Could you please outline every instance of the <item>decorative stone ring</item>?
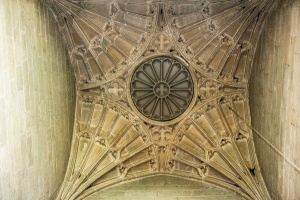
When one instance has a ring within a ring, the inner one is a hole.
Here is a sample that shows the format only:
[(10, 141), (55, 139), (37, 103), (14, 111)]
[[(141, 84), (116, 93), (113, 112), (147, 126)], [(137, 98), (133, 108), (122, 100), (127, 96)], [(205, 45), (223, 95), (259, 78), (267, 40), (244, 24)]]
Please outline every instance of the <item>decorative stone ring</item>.
[(187, 68), (178, 61), (173, 58), (162, 56), (153, 58), (146, 61), (139, 65), (135, 70), (132, 77), (130, 86), (132, 100), (138, 111), (151, 120), (160, 121), (168, 121), (174, 119), (183, 113), (187, 108), (192, 100), (194, 89), (192, 78)]

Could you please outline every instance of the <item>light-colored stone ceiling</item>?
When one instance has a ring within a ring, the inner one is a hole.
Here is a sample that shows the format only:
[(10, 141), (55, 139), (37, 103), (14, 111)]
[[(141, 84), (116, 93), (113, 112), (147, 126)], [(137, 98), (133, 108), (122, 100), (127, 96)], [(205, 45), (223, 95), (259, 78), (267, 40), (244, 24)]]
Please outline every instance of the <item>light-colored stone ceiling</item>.
[(161, 176), (147, 177), (133, 180), (125, 183), (121, 183), (105, 189), (96, 192), (88, 196), (85, 200), (220, 200), (224, 199), (229, 200), (240, 200), (242, 199), (240, 195), (236, 193), (225, 188), (221, 188), (216, 185), (205, 182), (196, 181), (188, 180), (176, 177), (160, 175)]
[[(77, 100), (72, 148), (65, 180), (56, 199), (81, 199), (97, 191), (120, 182), (146, 176), (164, 174), (213, 183), (237, 192), (246, 199), (270, 199), (269, 195), (262, 178), (256, 157), (251, 130), (248, 125), (251, 121), (249, 112), (248, 91), (248, 82), (255, 49), (263, 23), (276, 1), (272, 0), (247, 0), (165, 1), (119, 0), (115, 1), (77, 0), (44, 0), (56, 17), (67, 46), (77, 82)], [(132, 103), (129, 85), (132, 74), (136, 67), (145, 60), (162, 55), (172, 57), (187, 66), (192, 75), (195, 89), (192, 102), (184, 113), (176, 119), (165, 122), (158, 122), (142, 116)]]

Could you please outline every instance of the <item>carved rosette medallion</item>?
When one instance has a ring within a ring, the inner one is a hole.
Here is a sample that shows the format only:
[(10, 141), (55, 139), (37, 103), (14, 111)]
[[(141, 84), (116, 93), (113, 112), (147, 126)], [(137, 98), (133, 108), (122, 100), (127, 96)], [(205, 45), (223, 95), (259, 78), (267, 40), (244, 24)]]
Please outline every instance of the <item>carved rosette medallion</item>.
[(191, 103), (194, 95), (194, 85), (192, 77), (187, 68), (179, 61), (173, 58), (164, 56), (160, 56), (145, 61), (138, 66), (133, 73), (130, 84), (130, 92), (132, 101), (137, 110), (144, 116), (155, 121), (164, 122), (172, 120), (184, 113)]
[(265, 19), (271, 11), (276, 0), (225, 0), (201, 1), (197, 0), (183, 1), (108, 1), (42, 0), (55, 14), (66, 43), (77, 81), (77, 97), (74, 132), (70, 160), (65, 178), (56, 199), (63, 200), (84, 199), (92, 193), (125, 181), (152, 175), (165, 174), (214, 183), (239, 193), (246, 199), (254, 199), (267, 200), (271, 199), (260, 172), (254, 149), (252, 132), (248, 126), (251, 122), (249, 104), (248, 85), (256, 44)]

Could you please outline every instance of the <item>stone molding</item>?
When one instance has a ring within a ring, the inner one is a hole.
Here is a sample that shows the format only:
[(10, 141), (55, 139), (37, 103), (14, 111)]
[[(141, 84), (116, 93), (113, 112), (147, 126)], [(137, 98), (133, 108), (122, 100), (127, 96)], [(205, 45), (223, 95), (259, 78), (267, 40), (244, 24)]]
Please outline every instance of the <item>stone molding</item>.
[[(67, 172), (57, 199), (82, 199), (94, 192), (123, 181), (156, 174), (166, 174), (214, 183), (237, 192), (246, 199), (270, 199), (269, 195), (261, 175), (255, 152), (251, 129), (246, 125), (251, 123), (248, 98), (248, 84), (254, 52), (265, 19), (275, 4), (273, 0), (194, 1), (184, 2), (167, 1), (163, 2), (153, 1), (106, 1), (44, 0), (55, 16), (66, 43), (73, 66), (77, 84), (77, 100), (72, 148)], [(138, 64), (149, 58), (162, 55), (176, 58), (186, 64), (195, 78), (194, 85), (196, 96), (192, 107), (182, 114), (180, 121), (171, 122), (153, 123), (137, 115), (129, 99), (128, 81), (131, 77), (131, 73)]]

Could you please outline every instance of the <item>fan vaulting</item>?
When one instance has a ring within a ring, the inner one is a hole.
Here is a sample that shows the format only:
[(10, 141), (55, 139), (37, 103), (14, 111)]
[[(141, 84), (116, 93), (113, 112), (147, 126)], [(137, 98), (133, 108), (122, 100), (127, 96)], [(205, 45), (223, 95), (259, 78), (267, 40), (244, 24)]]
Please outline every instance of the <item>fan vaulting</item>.
[[(209, 0), (171, 1), (117, 0), (113, 1), (77, 0), (44, 0), (55, 16), (66, 44), (76, 77), (77, 99), (72, 148), (65, 179), (56, 199), (83, 199), (94, 192), (123, 181), (154, 175), (168, 175), (213, 183), (237, 192), (246, 199), (270, 199), (269, 195), (261, 175), (255, 152), (251, 130), (248, 126), (251, 122), (249, 110), (248, 83), (255, 49), (263, 23), (274, 4), (274, 0)], [(139, 99), (144, 95), (154, 100), (144, 102)], [(173, 72), (174, 81), (167, 77), (168, 71)], [(155, 64), (159, 70), (149, 71)], [(144, 67), (148, 63), (151, 68)], [(147, 107), (151, 102), (153, 107)]]

